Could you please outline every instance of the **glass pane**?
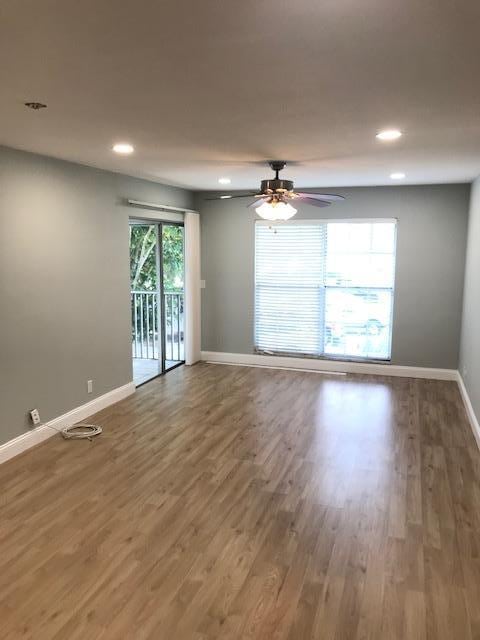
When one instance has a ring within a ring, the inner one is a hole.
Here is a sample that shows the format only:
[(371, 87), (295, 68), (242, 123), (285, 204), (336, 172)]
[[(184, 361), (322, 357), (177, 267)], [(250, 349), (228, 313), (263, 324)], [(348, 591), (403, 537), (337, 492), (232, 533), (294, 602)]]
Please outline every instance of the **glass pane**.
[(334, 254), (327, 255), (326, 282), (326, 286), (367, 287), (378, 287), (391, 288), (394, 280), (394, 256), (388, 254), (372, 253), (360, 254), (356, 253), (348, 254)]
[(184, 257), (183, 234), (184, 230), (183, 226), (162, 224), (162, 247), (164, 288), (166, 292), (171, 292), (182, 293), (184, 289)]
[(329, 223), (327, 235), (327, 253), (326, 286), (343, 286), (378, 287), (393, 288), (395, 261), (394, 255), (395, 245), (395, 222), (380, 222), (378, 223)]
[(159, 326), (160, 313), (158, 288), (159, 278), (157, 266), (157, 225), (132, 223), (130, 227), (130, 266), (131, 288), (132, 340), (133, 373), (135, 383), (139, 385), (155, 377), (161, 372), (161, 368), (159, 359), (161, 350)]
[(167, 370), (185, 359), (184, 350), (184, 227), (178, 225), (162, 224), (162, 256), (165, 320), (164, 324), (165, 342), (165, 369)]
[(130, 265), (131, 287), (131, 291), (154, 291), (158, 288), (158, 283), (156, 259), (156, 225), (151, 225), (130, 224)]
[(381, 252), (393, 254), (395, 252), (396, 230), (396, 226), (395, 222), (386, 222), (382, 223), (374, 223), (372, 226), (371, 250)]
[(351, 253), (368, 252), (371, 248), (371, 224), (365, 223), (340, 223), (328, 223), (328, 253)]
[(365, 253), (370, 252), (393, 253), (395, 248), (395, 229), (396, 225), (394, 221), (382, 221), (378, 222), (348, 222), (328, 223), (328, 253)]
[(325, 302), (325, 354), (332, 355), (365, 358), (386, 359), (390, 358), (390, 342), (392, 319), (392, 291), (372, 289), (327, 288)]

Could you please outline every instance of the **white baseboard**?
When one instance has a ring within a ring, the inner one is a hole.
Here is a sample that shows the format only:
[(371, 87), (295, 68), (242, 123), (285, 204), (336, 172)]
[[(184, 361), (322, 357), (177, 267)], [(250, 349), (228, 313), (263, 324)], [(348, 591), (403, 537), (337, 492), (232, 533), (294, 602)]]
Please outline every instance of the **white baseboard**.
[(58, 431), (70, 425), (71, 426), (134, 393), (136, 388), (134, 383), (130, 382), (68, 412), (1, 445), (0, 446), (0, 464), (52, 436), (56, 434), (52, 427)]
[(477, 444), (480, 450), (480, 424), (476, 415), (472, 404), (470, 399), (464, 382), (460, 372), (457, 372), (457, 380), (462, 398), (464, 403), (469, 420), (472, 428), (473, 434), (476, 440)]
[(222, 353), (223, 352), (202, 351), (202, 360), (220, 364), (236, 365), (284, 369), (292, 369), (330, 373), (350, 373), (402, 377), (457, 381), (458, 372), (453, 369), (445, 369), (403, 366), (387, 364), (318, 359), (254, 354)]

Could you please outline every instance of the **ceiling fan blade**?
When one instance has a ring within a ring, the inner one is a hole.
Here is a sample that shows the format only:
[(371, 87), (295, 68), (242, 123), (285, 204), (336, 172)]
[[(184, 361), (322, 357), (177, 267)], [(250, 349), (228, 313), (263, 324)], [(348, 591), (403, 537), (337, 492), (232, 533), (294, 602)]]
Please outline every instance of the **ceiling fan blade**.
[[(206, 201), (210, 201), (219, 200), (226, 199), (224, 200), (230, 199), (243, 198), (250, 197), (248, 198), (255, 197), (257, 194), (254, 192), (252, 192), (247, 194), (235, 195), (225, 194), (222, 196), (209, 197), (205, 198)], [(228, 198), (224, 197), (228, 195)]]
[(311, 193), (304, 193), (296, 192), (296, 196), (300, 197), (304, 197), (308, 198), (331, 202), (341, 201), (345, 200), (345, 197), (338, 195), (333, 194)]
[(261, 206), (261, 204), (265, 203), (269, 201), (269, 198), (262, 198), (260, 199), (255, 201), (249, 205), (246, 205), (250, 208), (255, 208)]
[(300, 202), (304, 203), (318, 207), (329, 207), (332, 203), (331, 201), (316, 199), (308, 197), (304, 194), (300, 195), (299, 193), (298, 196), (290, 201), (295, 205), (296, 202)]

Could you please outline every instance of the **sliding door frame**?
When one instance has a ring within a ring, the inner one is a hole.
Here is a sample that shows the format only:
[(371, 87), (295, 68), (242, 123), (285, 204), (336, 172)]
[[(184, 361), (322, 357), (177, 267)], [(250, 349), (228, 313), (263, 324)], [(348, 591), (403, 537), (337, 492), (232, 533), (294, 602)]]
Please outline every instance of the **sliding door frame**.
[[(165, 321), (166, 317), (165, 292), (164, 279), (163, 250), (163, 226), (175, 226), (183, 228), (183, 240), (182, 244), (183, 252), (183, 281), (185, 282), (185, 230), (184, 221), (180, 222), (158, 221), (159, 239), (160, 272), (160, 285), (161, 291), (160, 296), (161, 302), (160, 306), (161, 310), (162, 334), (162, 375), (176, 368), (185, 364), (185, 359), (179, 361), (167, 369), (165, 365), (166, 361), (166, 325)], [(184, 309), (184, 326), (185, 324), (185, 284), (184, 285), (183, 301)], [(184, 340), (184, 358), (185, 356), (185, 327), (183, 328)], [(173, 343), (173, 324), (171, 328), (172, 334), (172, 345)], [(177, 312), (180, 314), (180, 307)], [(178, 337), (180, 341), (180, 334)]]
[[(158, 279), (158, 285), (156, 290), (159, 297), (159, 303), (157, 306), (157, 326), (160, 331), (160, 338), (158, 342), (160, 349), (158, 361), (159, 361), (158, 372), (155, 376), (137, 385), (137, 388), (159, 377), (176, 368), (185, 364), (185, 359), (179, 361), (166, 369), (166, 314), (163, 257), (163, 226), (175, 226), (185, 228), (184, 221), (176, 220), (159, 219), (158, 217), (138, 216), (131, 216), (129, 219), (129, 225), (134, 225), (155, 226), (155, 234), (156, 246), (155, 250), (156, 258), (156, 268)], [(185, 281), (185, 229), (183, 235), (183, 272)], [(184, 317), (184, 325), (185, 323), (185, 285), (184, 287), (183, 301)], [(185, 343), (186, 337), (184, 326), (183, 330), (184, 340), (184, 357), (186, 348)], [(173, 324), (171, 328), (173, 338)], [(180, 307), (177, 312), (180, 313)]]
[(158, 325), (160, 332), (160, 338), (158, 341), (160, 346), (159, 361), (159, 373), (157, 377), (165, 374), (165, 332), (164, 328), (163, 277), (163, 265), (161, 245), (160, 245), (162, 233), (161, 223), (150, 221), (150, 224), (155, 224), (156, 232), (156, 265), (158, 282), (157, 291), (159, 298), (159, 304), (157, 305)]

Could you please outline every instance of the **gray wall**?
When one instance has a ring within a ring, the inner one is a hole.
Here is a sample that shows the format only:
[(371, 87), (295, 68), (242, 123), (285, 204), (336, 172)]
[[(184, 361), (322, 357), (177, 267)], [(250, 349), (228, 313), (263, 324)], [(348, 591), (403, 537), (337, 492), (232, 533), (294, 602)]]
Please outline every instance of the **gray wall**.
[[(0, 444), (29, 429), (27, 411), (37, 407), (44, 422), (131, 381), (129, 267), (128, 246), (128, 217), (132, 210), (122, 204), (122, 198), (128, 197), (191, 208), (193, 196), (187, 191), (0, 147)], [(89, 378), (94, 381), (94, 393), (87, 395), (86, 382)]]
[(475, 412), (480, 421), (480, 177), (472, 185), (470, 206), (465, 276), (464, 303), (459, 371), (462, 376)]
[[(394, 364), (457, 369), (458, 362), (465, 252), (468, 212), (469, 185), (437, 185), (338, 189), (329, 190), (347, 196), (346, 202), (321, 210), (304, 205), (296, 216), (303, 218), (325, 217), (330, 218), (398, 218), (398, 234), (392, 360)], [(201, 212), (202, 254), (202, 278), (207, 282), (202, 294), (202, 348), (206, 350), (251, 354), (253, 346), (254, 280), (254, 211), (245, 207), (246, 200), (205, 201), (210, 194), (196, 193), (195, 206)]]

